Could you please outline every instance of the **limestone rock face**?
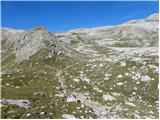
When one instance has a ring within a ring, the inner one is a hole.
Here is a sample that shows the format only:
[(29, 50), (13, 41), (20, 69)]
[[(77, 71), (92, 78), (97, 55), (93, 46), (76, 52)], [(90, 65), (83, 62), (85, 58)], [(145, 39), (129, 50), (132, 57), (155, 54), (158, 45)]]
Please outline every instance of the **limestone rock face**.
[(68, 32), (62, 33), (57, 33), (57, 37), (63, 41), (69, 44), (73, 44), (79, 46), (79, 44), (94, 42), (104, 46), (124, 47), (144, 47), (151, 46), (149, 47), (158, 46), (158, 14), (154, 14), (145, 19), (137, 20), (132, 20), (121, 25), (113, 26), (102, 27), (96, 28), (80, 29), (72, 30)]
[[(54, 34), (49, 32), (44, 28), (37, 27), (37, 28), (27, 31), (20, 35), (20, 36), (17, 42), (16, 51), (16, 57), (18, 58), (22, 58), (26, 59), (34, 54), (41, 49), (45, 48), (46, 49), (51, 50), (51, 53), (60, 54), (64, 52), (64, 51), (61, 47), (56, 38)], [(53, 56), (55, 55), (53, 54), (52, 54)]]
[(1, 45), (2, 55), (1, 53), (2, 57), (8, 53), (12, 51), (13, 51), (15, 43), (18, 39), (20, 34), (24, 32), (23, 30), (18, 30), (7, 28), (2, 28), (1, 31)]
[(15, 53), (17, 60), (20, 60), (27, 59), (31, 56), (38, 52), (38, 51), (42, 49), (46, 49), (50, 51), (51, 57), (53, 57), (57, 55), (60, 55), (65, 53), (65, 49), (61, 43), (59, 42), (54, 34), (49, 32), (43, 27), (37, 27), (35, 28), (30, 30), (24, 31), (17, 31), (13, 32), (8, 29), (5, 32), (3, 29), (4, 34), (2, 33), (3, 36), (2, 39), (6, 39), (7, 41), (12, 43), (13, 49)]

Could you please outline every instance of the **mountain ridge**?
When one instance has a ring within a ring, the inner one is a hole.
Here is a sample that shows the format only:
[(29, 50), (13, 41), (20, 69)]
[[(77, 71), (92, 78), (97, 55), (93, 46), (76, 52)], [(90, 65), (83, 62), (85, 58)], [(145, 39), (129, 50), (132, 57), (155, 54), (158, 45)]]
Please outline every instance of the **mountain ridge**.
[[(159, 13), (154, 13), (152, 14), (147, 17), (143, 19), (142, 18), (140, 19), (136, 19), (127, 21), (122, 23), (123, 24), (115, 25), (111, 25), (107, 26), (109, 25), (105, 26), (98, 27), (86, 28), (79, 28), (68, 30), (69, 31), (56, 32), (55, 33), (62, 33), (72, 31), (78, 30), (81, 29), (79, 30), (90, 29), (97, 29), (101, 28), (99, 29), (106, 27), (112, 27), (121, 25), (129, 22), (142, 20), (147, 19), (152, 19), (153, 17), (154, 21), (156, 19), (157, 21), (159, 17)], [(0, 29), (13, 29), (8, 27), (7, 27), (3, 27)], [(20, 29), (16, 29), (14, 27), (13, 30), (27, 31), (23, 29), (24, 30)], [(52, 31), (53, 33), (54, 33), (54, 31)], [(43, 27), (42, 25), (41, 27)], [(35, 26), (34, 28), (36, 28)], [(30, 30), (29, 28), (28, 30)], [(44, 26), (44, 28), (45, 28), (45, 27)], [(50, 30), (50, 32), (51, 32), (51, 31)]]
[(149, 118), (152, 119), (159, 118), (158, 106), (159, 100), (159, 92), (158, 88), (159, 80), (159, 73), (158, 69), (159, 65), (158, 42), (159, 40), (157, 15), (153, 15), (143, 20), (131, 21), (118, 26), (89, 29), (76, 30), (60, 33), (50, 32), (45, 28), (40, 26), (32, 29), (31, 30), (21, 31), (10, 29), (1, 30), (2, 53), (1, 60), (1, 77), (2, 105), (1, 109), (2, 113), (2, 118), (28, 118), (32, 119), (49, 118), (53, 119), (57, 118), (98, 119), (122, 118), (141, 119)]

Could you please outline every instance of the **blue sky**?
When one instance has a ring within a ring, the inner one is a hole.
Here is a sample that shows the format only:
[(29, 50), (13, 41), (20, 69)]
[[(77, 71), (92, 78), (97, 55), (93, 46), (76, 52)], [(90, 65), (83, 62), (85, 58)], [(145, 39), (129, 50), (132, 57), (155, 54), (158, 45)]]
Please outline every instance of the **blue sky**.
[(141, 1), (137, 2), (138, 1), (126, 2), (128, 1), (122, 2), (88, 2), (35, 2), (31, 1), (25, 2), (26, 1), (13, 2), (9, 2), (5, 1), (7, 2), (2, 2), (1, 6), (2, 8), (2, 27), (6, 27), (18, 29), (30, 29), (37, 26), (42, 26), (46, 27), (49, 31), (56, 32), (60, 32), (69, 30), (77, 28), (89, 28), (103, 26), (112, 25), (116, 25), (120, 24), (129, 20), (146, 18), (148, 16), (154, 13), (158, 13), (158, 2), (154, 1), (150, 2)]

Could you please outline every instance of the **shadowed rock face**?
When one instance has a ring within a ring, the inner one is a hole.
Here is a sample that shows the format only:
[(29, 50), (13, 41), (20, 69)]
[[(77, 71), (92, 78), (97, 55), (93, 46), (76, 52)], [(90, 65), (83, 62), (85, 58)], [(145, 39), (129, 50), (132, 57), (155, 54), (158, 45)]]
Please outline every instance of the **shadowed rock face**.
[(145, 19), (129, 21), (121, 25), (95, 28), (89, 28), (72, 30), (67, 32), (59, 33), (53, 33), (49, 32), (43, 27), (39, 27), (29, 30), (17, 30), (6, 28), (1, 29), (2, 37), (2, 84), (1, 82), (2, 100), (2, 118), (53, 118), (91, 118), (98, 119), (103, 118), (107, 119), (114, 118), (134, 118), (139, 119), (152, 118), (159, 118), (158, 108), (159, 94), (158, 90), (159, 78), (158, 69), (159, 65), (158, 42), (158, 14), (154, 14)]

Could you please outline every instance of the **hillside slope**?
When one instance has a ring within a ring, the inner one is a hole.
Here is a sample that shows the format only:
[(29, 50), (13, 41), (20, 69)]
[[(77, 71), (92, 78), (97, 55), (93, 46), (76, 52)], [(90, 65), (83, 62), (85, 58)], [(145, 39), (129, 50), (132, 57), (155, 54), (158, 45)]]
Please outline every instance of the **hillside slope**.
[(95, 28), (89, 28), (72, 30), (67, 32), (59, 33), (53, 33), (49, 32), (43, 27), (39, 27), (25, 31), (6, 28), (1, 30), (2, 36), (2, 81), (1, 85), (2, 91), (2, 118), (96, 118), (158, 118), (158, 102), (159, 98), (158, 93), (158, 65), (159, 67), (158, 58), (158, 29), (158, 14), (154, 14), (145, 19), (129, 21), (121, 25)]

